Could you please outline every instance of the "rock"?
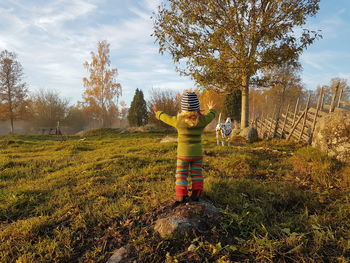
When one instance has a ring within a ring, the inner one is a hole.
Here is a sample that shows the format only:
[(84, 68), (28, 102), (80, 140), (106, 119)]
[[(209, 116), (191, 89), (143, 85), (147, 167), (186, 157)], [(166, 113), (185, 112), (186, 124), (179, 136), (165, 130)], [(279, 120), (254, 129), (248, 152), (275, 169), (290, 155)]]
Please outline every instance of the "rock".
[(128, 134), (130, 132), (127, 130), (123, 130), (119, 133), (122, 134)]
[(242, 129), (233, 129), (232, 131), (232, 135), (237, 136), (240, 134), (241, 130)]
[(124, 259), (126, 259), (128, 255), (128, 250), (124, 247), (120, 247), (122, 248), (117, 249), (109, 259), (107, 262), (108, 263), (120, 263), (125, 262)]
[(161, 143), (173, 142), (177, 142), (177, 137), (176, 137), (167, 136), (163, 138), (160, 142)]
[(199, 231), (201, 232), (210, 230), (210, 225), (215, 222), (216, 218), (220, 215), (220, 211), (214, 206), (208, 202), (204, 201), (199, 202), (193, 202), (181, 205), (172, 210), (170, 213), (159, 219), (156, 222), (154, 229), (162, 238), (179, 238), (194, 231)]
[(242, 129), (239, 135), (244, 138), (250, 143), (255, 142), (259, 140), (258, 135), (258, 133), (256, 129), (254, 128), (247, 127), (247, 128)]
[(159, 233), (159, 234), (162, 238), (173, 237), (177, 237), (182, 235), (191, 230), (192, 226), (192, 225), (189, 219), (180, 217), (173, 216), (173, 217), (162, 218), (162, 219), (157, 220), (154, 230)]
[(83, 137), (97, 136), (101, 136), (113, 134), (117, 134), (120, 133), (121, 129), (117, 128), (92, 128), (94, 129), (87, 130), (83, 130), (75, 134), (75, 135)]
[(187, 251), (192, 252), (194, 252), (195, 251), (197, 247), (193, 244), (192, 244), (188, 247)]
[(85, 131), (83, 130), (80, 131), (74, 134), (77, 136), (84, 136)]
[(339, 110), (322, 117), (318, 119), (313, 136), (312, 142), (312, 146), (313, 146), (326, 153), (330, 156), (336, 158), (341, 161), (346, 162), (350, 162), (350, 112), (343, 110)]
[(134, 127), (130, 127), (126, 129), (131, 133), (140, 133), (157, 132), (165, 132), (165, 130), (164, 128), (160, 128), (150, 124), (148, 124), (144, 126)]

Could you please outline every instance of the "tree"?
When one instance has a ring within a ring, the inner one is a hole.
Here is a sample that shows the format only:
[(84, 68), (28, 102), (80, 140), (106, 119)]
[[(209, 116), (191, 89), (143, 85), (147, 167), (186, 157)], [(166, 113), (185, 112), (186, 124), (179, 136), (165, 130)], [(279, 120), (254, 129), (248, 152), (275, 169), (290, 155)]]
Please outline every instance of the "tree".
[[(350, 87), (347, 83), (347, 80), (342, 78), (337, 77), (330, 79), (330, 84), (328, 85), (324, 85), (321, 87), (317, 87), (317, 88), (314, 95), (314, 100), (316, 101), (318, 96), (319, 96), (321, 89), (322, 88), (323, 88), (324, 94), (324, 103), (327, 104), (331, 104), (331, 100), (334, 93), (336, 86), (339, 90), (343, 90), (342, 96), (342, 100), (349, 100), (350, 96)], [(339, 99), (338, 96), (337, 99)]]
[[(263, 93), (267, 98), (270, 109), (271, 112), (275, 109), (275, 113), (278, 118), (281, 112), (282, 108), (288, 106), (285, 104), (295, 105), (297, 99), (302, 98), (303, 92), (303, 87), (300, 76), (301, 67), (299, 64), (291, 65), (286, 63), (281, 65), (264, 68), (262, 71), (263, 76), (263, 80), (266, 87)], [(271, 105), (275, 105), (272, 108)]]
[(223, 105), (225, 97), (225, 95), (224, 93), (220, 93), (212, 90), (207, 89), (203, 89), (201, 90), (197, 90), (197, 95), (200, 102), (201, 110), (208, 111), (208, 109), (207, 105), (210, 101), (214, 101), (215, 103), (215, 109), (219, 112), (221, 112), (223, 109)]
[(147, 124), (148, 122), (148, 114), (146, 101), (144, 100), (144, 96), (142, 90), (136, 89), (135, 94), (131, 103), (128, 114), (128, 119), (130, 126), (142, 126)]
[(63, 122), (66, 118), (69, 111), (69, 101), (65, 98), (61, 98), (58, 92), (50, 90), (41, 89), (32, 95), (30, 101), (31, 101), (30, 105), (30, 109), (32, 113), (33, 118), (33, 122), (36, 127), (42, 127), (49, 128), (56, 127), (58, 121)]
[(14, 120), (18, 118), (21, 114), (25, 108), (26, 99), (28, 91), (26, 85), (22, 80), (23, 74), (23, 69), (21, 64), (17, 60), (17, 56), (15, 53), (5, 50), (0, 53), (0, 100), (1, 108), (3, 108), (2, 114), (2, 118), (6, 119), (10, 119), (11, 127), (11, 133), (14, 134)]
[(110, 61), (109, 54), (110, 50), (107, 41), (98, 42), (98, 49), (97, 54), (91, 51), (91, 62), (84, 61), (84, 66), (87, 70), (89, 74), (89, 78), (84, 77), (83, 82), (86, 89), (83, 95), (84, 103), (91, 115), (92, 119), (100, 123), (101, 128), (110, 125), (111, 119), (117, 116), (110, 116), (116, 113), (117, 103), (116, 101), (121, 94), (122, 90), (121, 84), (117, 82), (118, 72), (116, 68), (112, 69), (110, 67), (111, 62)]
[[(296, 27), (301, 28), (306, 22), (307, 16), (314, 16), (319, 8), (319, 0), (290, 0), (286, 1), (276, 0), (205, 0), (198, 1), (185, 0), (165, 0), (164, 4), (160, 6), (158, 12), (154, 18), (154, 35), (159, 43), (161, 53), (166, 51), (170, 53), (175, 63), (179, 64), (178, 69), (182, 74), (189, 75), (199, 84), (207, 88), (230, 92), (234, 89), (240, 89), (242, 94), (241, 128), (248, 126), (249, 110), (249, 87), (253, 79), (258, 76), (259, 70), (267, 66), (288, 63), (292, 64), (296, 62), (301, 52), (316, 39), (321, 36), (316, 32), (304, 29), (299, 37), (295, 32)], [(181, 65), (186, 65), (182, 69)]]
[(73, 106), (69, 107), (66, 118), (63, 122), (63, 125), (69, 127), (69, 132), (74, 133), (78, 132), (82, 130), (87, 126), (88, 120), (87, 115), (83, 108), (78, 104)]
[(242, 104), (241, 98), (242, 98), (241, 94), (241, 90), (234, 90), (230, 93), (228, 93), (225, 97), (223, 109), (223, 116), (227, 117), (225, 118), (229, 117), (239, 123), (241, 120), (241, 102)]
[[(152, 89), (149, 102), (148, 103), (149, 109), (153, 105), (154, 105), (159, 109), (171, 115), (177, 115), (177, 114), (180, 109), (180, 98), (179, 100), (180, 95), (175, 92), (167, 90)], [(156, 119), (154, 114), (153, 111), (150, 111), (149, 116), (149, 122), (161, 127), (166, 128), (170, 127), (168, 125)]]

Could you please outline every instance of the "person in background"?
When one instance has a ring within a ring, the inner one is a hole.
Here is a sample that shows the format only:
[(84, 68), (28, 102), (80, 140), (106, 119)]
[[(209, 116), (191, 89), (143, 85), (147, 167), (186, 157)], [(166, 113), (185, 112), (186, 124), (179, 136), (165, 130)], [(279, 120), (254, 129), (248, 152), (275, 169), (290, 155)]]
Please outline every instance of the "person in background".
[[(182, 95), (181, 102), (181, 111), (175, 116), (170, 116), (162, 111), (159, 111), (157, 107), (153, 104), (152, 109), (155, 113), (157, 119), (177, 129), (178, 135), (177, 158), (175, 192), (176, 192), (175, 200), (175, 204), (183, 203), (189, 201), (190, 198), (193, 201), (198, 201), (203, 190), (203, 185), (202, 166), (203, 158), (201, 140), (201, 136), (205, 128), (215, 117), (216, 113), (213, 102), (208, 103), (209, 112), (205, 115), (201, 114), (199, 101), (195, 92), (186, 92)], [(192, 183), (190, 195), (188, 195), (188, 177), (190, 177)]]

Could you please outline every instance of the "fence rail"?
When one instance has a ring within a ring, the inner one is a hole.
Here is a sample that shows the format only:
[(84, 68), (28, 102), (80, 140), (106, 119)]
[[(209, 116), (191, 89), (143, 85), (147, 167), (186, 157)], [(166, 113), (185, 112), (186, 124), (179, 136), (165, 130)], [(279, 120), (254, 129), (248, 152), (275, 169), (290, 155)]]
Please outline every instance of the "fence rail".
[(339, 89), (339, 83), (335, 88), (332, 97), (330, 105), (324, 103), (324, 99), (325, 95), (322, 88), (317, 100), (316, 108), (310, 106), (310, 94), (308, 97), (307, 102), (304, 108), (299, 109), (299, 98), (293, 108), (291, 105), (287, 105), (287, 110), (275, 117), (275, 113), (271, 116), (263, 118), (257, 118), (251, 122), (251, 125), (257, 129), (259, 137), (264, 139), (267, 138), (285, 138), (288, 140), (292, 140), (309, 144), (311, 143), (316, 124), (319, 118), (340, 109), (343, 105), (350, 106), (350, 102), (343, 100), (342, 101), (343, 89)]

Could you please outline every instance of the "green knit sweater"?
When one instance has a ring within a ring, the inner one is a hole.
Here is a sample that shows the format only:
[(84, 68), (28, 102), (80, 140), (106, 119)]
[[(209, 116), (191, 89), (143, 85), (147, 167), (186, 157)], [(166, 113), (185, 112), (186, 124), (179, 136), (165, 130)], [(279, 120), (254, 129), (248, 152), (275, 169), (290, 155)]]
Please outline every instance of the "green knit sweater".
[(202, 156), (201, 135), (204, 129), (215, 117), (216, 113), (215, 109), (210, 109), (208, 114), (200, 116), (197, 126), (193, 127), (188, 127), (182, 118), (177, 116), (170, 116), (162, 111), (156, 111), (156, 118), (171, 126), (176, 128), (178, 133), (178, 141), (177, 156), (186, 157)]

